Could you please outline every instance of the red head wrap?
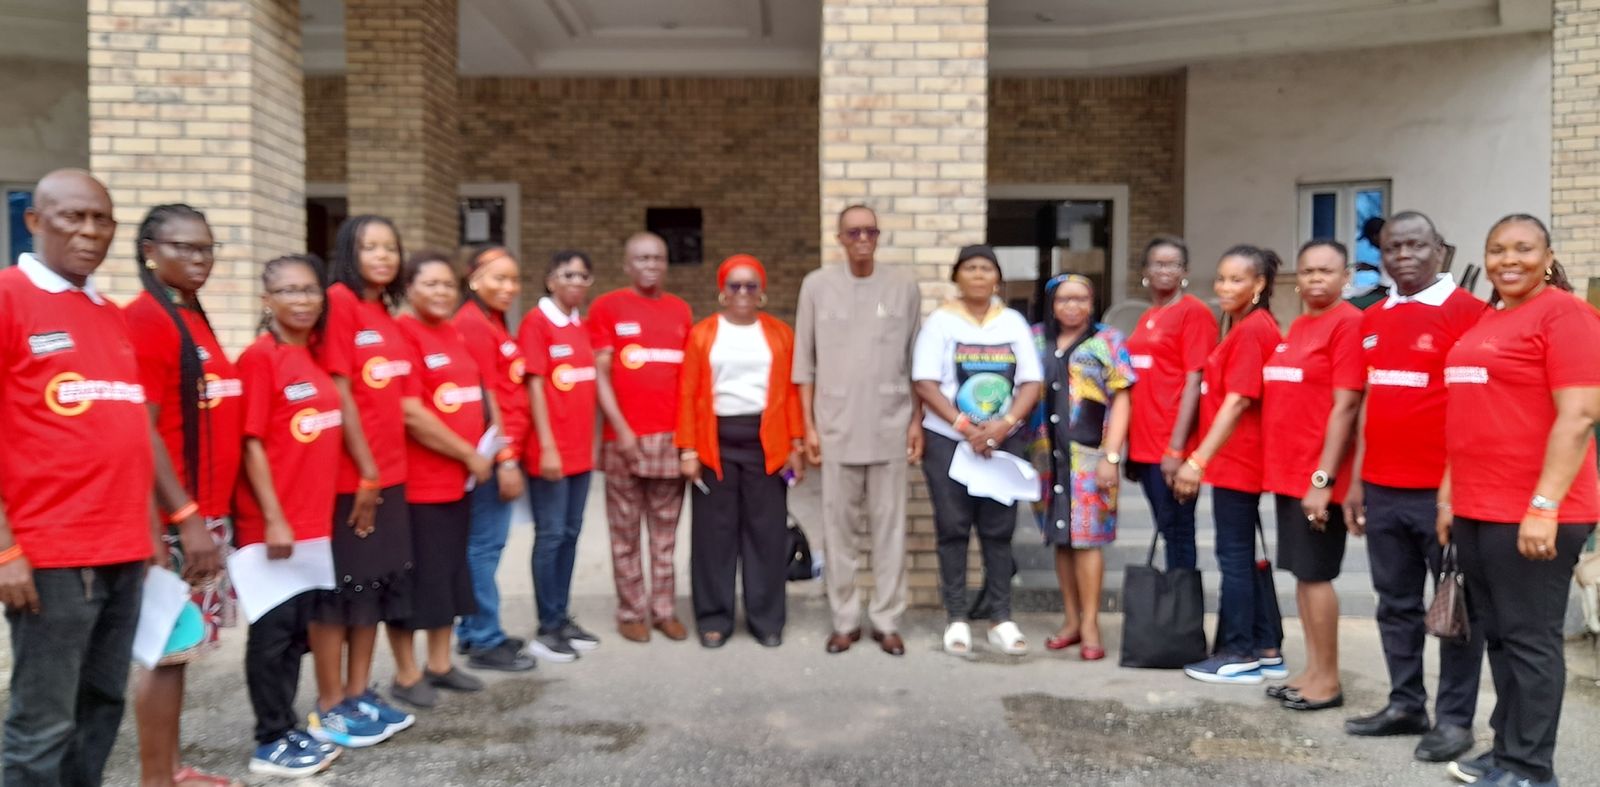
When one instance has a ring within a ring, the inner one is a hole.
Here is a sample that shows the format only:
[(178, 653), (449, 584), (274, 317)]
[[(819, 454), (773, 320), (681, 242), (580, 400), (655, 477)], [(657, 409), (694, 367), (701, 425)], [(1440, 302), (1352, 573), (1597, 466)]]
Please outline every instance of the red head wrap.
[(754, 269), (760, 281), (763, 291), (767, 286), (767, 275), (763, 264), (754, 256), (747, 254), (735, 254), (722, 262), (717, 271), (717, 284), (719, 290), (725, 288), (727, 277), (737, 267), (746, 266)]

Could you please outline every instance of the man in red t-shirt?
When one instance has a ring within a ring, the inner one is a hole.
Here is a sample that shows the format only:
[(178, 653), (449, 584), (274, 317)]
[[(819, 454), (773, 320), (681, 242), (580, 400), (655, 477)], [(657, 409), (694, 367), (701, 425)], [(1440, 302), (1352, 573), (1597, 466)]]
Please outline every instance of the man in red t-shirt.
[(1347, 733), (1368, 736), (1424, 734), (1414, 753), (1422, 761), (1449, 761), (1470, 748), (1484, 644), (1480, 626), (1473, 625), (1474, 638), (1464, 645), (1440, 641), (1440, 679), (1435, 703), (1436, 725), (1429, 722), (1423, 667), (1425, 632), (1424, 588), (1427, 578), (1438, 574), (1442, 554), (1435, 531), (1438, 489), (1445, 469), (1445, 359), (1454, 344), (1481, 316), (1485, 305), (1440, 271), (1445, 245), (1431, 221), (1419, 212), (1401, 212), (1392, 217), (1379, 234), (1384, 266), (1396, 285), (1392, 294), (1363, 313), (1362, 332), (1367, 374), (1362, 432), (1345, 501), (1346, 524), (1354, 535), (1366, 535), (1370, 567), (1378, 600), (1377, 618), (1391, 683), (1388, 704), (1378, 712), (1346, 721)]
[[(601, 459), (612, 550), (613, 570), (619, 600), (617, 616), (619, 634), (632, 642), (648, 641), (651, 625), (673, 640), (686, 639), (687, 631), (675, 615), (674, 548), (684, 491), (673, 434), (677, 416), (678, 379), (692, 316), (687, 302), (662, 290), (668, 261), (666, 244), (658, 235), (646, 232), (633, 235), (625, 244), (624, 269), (632, 285), (600, 296), (591, 305), (588, 322), (598, 376), (598, 403), (605, 417)], [(650, 585), (647, 604), (644, 573), (640, 552), (640, 519), (646, 521), (650, 546)]]
[(99, 784), (120, 723), (146, 561), (159, 553), (151, 492), (159, 470), (161, 503), (183, 527), (188, 576), (199, 580), (216, 572), (217, 553), (194, 506), (166, 463), (158, 469), (137, 359), (120, 309), (100, 295), (89, 277), (102, 264), (116, 229), (110, 197), (103, 185), (82, 170), (57, 170), (40, 180), (24, 220), (38, 247), (0, 275), (0, 432), (8, 441), (0, 456), (0, 602), (5, 604), (13, 655), (10, 708), (4, 728), (3, 781), (7, 784)]

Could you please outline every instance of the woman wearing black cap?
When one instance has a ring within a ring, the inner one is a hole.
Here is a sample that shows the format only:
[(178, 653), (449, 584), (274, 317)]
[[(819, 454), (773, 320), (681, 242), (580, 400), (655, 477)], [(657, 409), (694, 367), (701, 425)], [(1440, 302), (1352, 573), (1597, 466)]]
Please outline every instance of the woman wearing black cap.
[(912, 376), (917, 393), (927, 407), (923, 423), (926, 440), (923, 466), (934, 508), (941, 593), (949, 621), (943, 640), (946, 652), (964, 656), (972, 651), (966, 599), (967, 549), (973, 528), (978, 532), (984, 564), (983, 596), (990, 612), (989, 642), (1000, 651), (1014, 656), (1026, 653), (1026, 642), (1010, 614), (1010, 582), (1014, 569), (1011, 542), (1017, 514), (1015, 503), (971, 495), (966, 485), (951, 478), (949, 470), (959, 450), (1003, 461), (1027, 456), (1027, 437), (1019, 429), (1039, 397), (1042, 376), (1029, 325), (1021, 314), (1005, 307), (997, 297), (1003, 276), (994, 251), (986, 245), (962, 248), (952, 274), (958, 295), (926, 319), (913, 351)]

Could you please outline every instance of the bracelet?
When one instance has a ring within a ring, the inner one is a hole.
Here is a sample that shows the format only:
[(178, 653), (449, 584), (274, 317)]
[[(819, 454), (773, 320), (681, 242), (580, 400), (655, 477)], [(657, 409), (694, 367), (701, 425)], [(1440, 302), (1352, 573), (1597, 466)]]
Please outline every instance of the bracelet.
[(1445, 502), (1436, 502), (1436, 510), (1441, 511), (1453, 511), (1453, 507), (1451, 503)]
[(1010, 413), (1005, 413), (1002, 418), (1009, 426), (1014, 427), (1019, 423), (1020, 419), (1016, 416)]
[(952, 428), (959, 433), (964, 433), (964, 429), (972, 424), (970, 417), (965, 413), (961, 413), (952, 423)]
[(1181, 460), (1185, 458), (1183, 451), (1169, 447), (1164, 450), (1163, 455), (1167, 457)]
[(382, 489), (382, 485), (379, 481), (362, 478), (358, 482), (358, 490), (363, 491), (378, 491)]
[(519, 469), (519, 463), (514, 459), (507, 459), (509, 460), (500, 461), (497, 466), (499, 470), (512, 470)]
[(685, 459), (693, 459), (698, 458), (699, 455), (697, 451), (692, 449), (680, 450), (680, 460)]
[(1526, 515), (1552, 521), (1558, 520), (1558, 511), (1552, 510), (1529, 507), (1526, 512)]
[(494, 461), (497, 463), (502, 463), (513, 460), (517, 458), (517, 452), (513, 449), (508, 447), (502, 449), (494, 455)]
[(13, 544), (12, 546), (0, 552), (0, 565), (6, 564), (24, 556), (23, 551), (19, 544)]
[(179, 508), (170, 515), (168, 520), (169, 524), (177, 525), (185, 520), (199, 511), (199, 507), (197, 503), (192, 500)]
[(1207, 465), (1207, 461), (1199, 457), (1198, 454), (1192, 454), (1185, 460), (1185, 464), (1191, 467), (1198, 472), (1203, 474)]

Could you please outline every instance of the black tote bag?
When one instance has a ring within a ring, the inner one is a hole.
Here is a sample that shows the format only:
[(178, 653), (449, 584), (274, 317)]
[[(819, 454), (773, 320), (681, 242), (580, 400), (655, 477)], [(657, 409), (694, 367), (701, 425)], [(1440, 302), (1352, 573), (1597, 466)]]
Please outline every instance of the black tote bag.
[(1164, 571), (1154, 566), (1155, 549), (1160, 537), (1158, 532), (1153, 538), (1146, 564), (1125, 566), (1122, 590), (1123, 624), (1119, 663), (1122, 667), (1176, 669), (1207, 658), (1207, 646), (1204, 628), (1204, 598), (1200, 571), (1192, 569), (1171, 569)]

